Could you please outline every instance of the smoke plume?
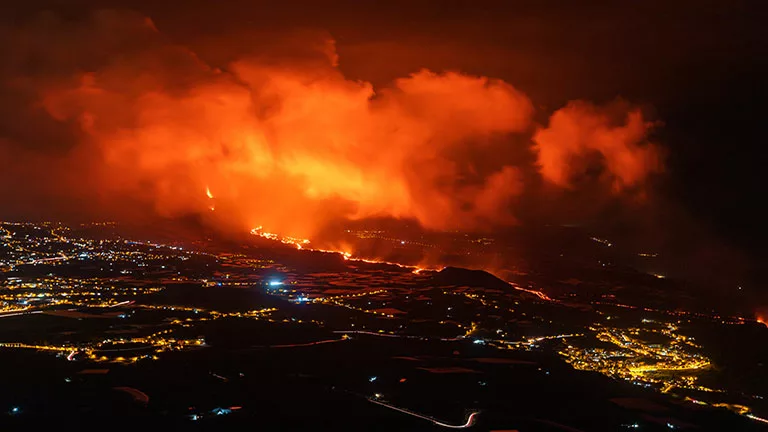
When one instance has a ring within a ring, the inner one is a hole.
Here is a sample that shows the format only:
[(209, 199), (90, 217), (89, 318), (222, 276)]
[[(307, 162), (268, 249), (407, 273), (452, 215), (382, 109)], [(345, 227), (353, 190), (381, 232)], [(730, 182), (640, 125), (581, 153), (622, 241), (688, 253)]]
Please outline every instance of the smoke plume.
[(214, 221), (244, 228), (260, 225), (288, 235), (310, 237), (330, 221), (383, 217), (417, 220), (424, 228), (476, 230), (517, 223), (520, 205), (547, 201), (550, 189), (596, 188), (613, 200), (642, 192), (649, 175), (663, 169), (658, 147), (647, 141), (653, 126), (637, 108), (623, 102), (600, 106), (577, 100), (555, 111), (545, 124), (537, 124), (534, 102), (511, 84), (500, 80), (453, 71), (416, 70), (384, 87), (346, 78), (338, 66), (345, 61), (337, 55), (333, 38), (318, 32), (275, 36), (254, 47), (253, 53), (223, 64), (209, 64), (188, 47), (170, 40), (147, 18), (133, 13), (102, 11), (84, 21), (66, 22), (48, 14), (27, 25), (1, 30), (13, 43), (6, 47), (2, 91), (15, 107), (4, 111), (0, 149), (4, 165), (17, 167), (2, 174), (6, 183), (45, 168), (45, 181), (32, 181), (23, 188), (23, 197), (54, 196), (80, 203), (75, 210), (85, 212), (92, 208), (127, 209), (144, 205), (161, 216), (206, 213)]

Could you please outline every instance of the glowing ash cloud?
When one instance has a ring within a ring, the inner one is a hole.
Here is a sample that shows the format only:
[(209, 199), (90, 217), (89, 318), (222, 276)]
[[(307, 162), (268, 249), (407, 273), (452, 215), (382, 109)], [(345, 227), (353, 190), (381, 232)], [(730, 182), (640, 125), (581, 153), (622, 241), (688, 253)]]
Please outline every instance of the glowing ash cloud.
[[(547, 127), (537, 127), (533, 120), (534, 108), (527, 96), (504, 81), (459, 73), (421, 70), (379, 89), (366, 82), (347, 79), (341, 72), (331, 38), (299, 47), (300, 56), (244, 57), (220, 69), (205, 63), (187, 47), (172, 44), (145, 17), (97, 14), (92, 28), (80, 28), (76, 39), (57, 43), (73, 50), (73, 76), (25, 82), (38, 95), (37, 103), (56, 121), (78, 127), (79, 150), (71, 154), (77, 160), (100, 195), (121, 196), (152, 203), (158, 214), (171, 216), (213, 210), (211, 190), (216, 191), (216, 211), (209, 216), (242, 228), (260, 225), (280, 234), (310, 238), (329, 221), (383, 216), (414, 219), (429, 229), (482, 229), (516, 222), (514, 208), (522, 195), (539, 193), (534, 180), (538, 175), (561, 187), (573, 187), (569, 177), (581, 169), (578, 155), (597, 151), (617, 193), (628, 187), (640, 187), (648, 174), (661, 168), (656, 148), (643, 142), (650, 125), (633, 108), (622, 109), (623, 123), (614, 124), (603, 109), (577, 101), (554, 113)], [(121, 55), (106, 55), (92, 67), (84, 59), (121, 49)], [(99, 37), (109, 28), (110, 39)], [(46, 43), (36, 47), (45, 53)], [(121, 23), (113, 33), (113, 22)]]
[[(589, 157), (591, 152), (601, 157), (605, 175), (609, 177), (615, 190), (619, 190), (641, 184), (649, 173), (661, 169), (658, 147), (646, 142), (646, 137), (653, 124), (644, 120), (640, 111), (635, 109), (627, 111), (621, 108), (617, 114), (615, 107), (599, 108), (584, 102), (572, 102), (565, 107), (555, 112), (550, 119), (549, 126), (538, 130), (533, 138), (537, 148), (542, 176), (559, 186), (570, 187), (572, 177), (582, 174), (588, 167), (584, 160), (579, 161), (579, 157)], [(619, 115), (619, 122), (612, 119)]]

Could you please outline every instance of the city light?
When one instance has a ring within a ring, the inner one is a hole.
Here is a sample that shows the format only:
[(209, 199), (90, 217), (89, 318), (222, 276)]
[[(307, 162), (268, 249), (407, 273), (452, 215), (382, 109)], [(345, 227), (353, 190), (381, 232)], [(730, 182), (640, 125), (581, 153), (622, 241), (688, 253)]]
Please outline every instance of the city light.
[[(8, 233), (0, 239), (8, 252), (0, 266), (12, 273), (0, 283), (0, 318), (22, 320), (40, 317), (80, 320), (107, 319), (109, 331), (97, 331), (83, 339), (57, 339), (62, 342), (0, 340), (1, 350), (29, 350), (78, 364), (108, 363), (133, 366), (169, 357), (170, 353), (210, 349), (197, 326), (220, 319), (249, 320), (286, 325), (311, 325), (337, 335), (316, 337), (312, 340), (252, 345), (250, 349), (298, 349), (346, 341), (350, 346), (366, 338), (456, 344), (454, 352), (483, 352), (481, 363), (505, 362), (504, 358), (493, 358), (492, 350), (553, 352), (577, 370), (593, 371), (647, 389), (676, 396), (692, 404), (731, 410), (752, 420), (765, 422), (750, 408), (727, 399), (727, 389), (704, 386), (701, 372), (717, 370), (699, 342), (689, 335), (687, 324), (696, 319), (731, 326), (765, 321), (759, 313), (755, 319), (625, 304), (605, 296), (576, 307), (556, 290), (540, 291), (536, 282), (507, 283), (509, 288), (491, 289), (462, 284), (436, 286), (425, 268), (398, 265), (369, 272), (362, 263), (391, 264), (379, 261), (356, 258), (349, 252), (333, 252), (345, 259), (346, 271), (304, 272), (268, 258), (237, 252), (212, 252), (208, 249), (118, 238), (97, 240), (81, 237), (60, 225), (24, 225), (39, 232), (35, 237), (22, 236), (0, 223)], [(279, 307), (207, 307), (180, 299), (157, 302), (174, 285), (212, 288), (204, 290), (223, 302), (226, 289), (252, 290), (249, 299), (264, 293), (301, 306), (301, 315)], [(569, 325), (542, 314), (579, 311), (593, 324)], [(93, 267), (97, 275), (63, 275), (55, 269), (69, 262)], [(255, 230), (260, 237), (310, 250), (308, 241)], [(379, 392), (369, 398), (397, 411), (432, 421), (432, 417), (389, 404)], [(232, 408), (218, 408), (189, 416), (193, 421), (232, 413)], [(355, 234), (397, 243), (403, 241), (379, 231), (362, 231)], [(444, 368), (418, 367), (434, 373), (470, 373), (473, 367)], [(53, 270), (27, 276), (13, 269), (39, 265), (49, 266)], [(327, 307), (343, 309), (336, 318), (325, 320)], [(473, 380), (481, 387), (491, 386), (491, 379)], [(162, 316), (162, 321), (145, 324), (148, 316)], [(419, 384), (410, 375), (404, 388)], [(549, 367), (540, 366), (540, 375), (550, 375)], [(378, 376), (369, 376), (368, 381), (378, 387)], [(448, 427), (468, 427), (435, 421)], [(387, 393), (387, 399), (397, 400), (398, 395)], [(231, 375), (212, 375), (228, 381)], [(620, 426), (636, 429), (639, 423)], [(559, 374), (554, 372), (549, 379), (556, 380)], [(184, 267), (193, 260), (196, 267)]]
[[(591, 327), (599, 341), (615, 345), (617, 349), (595, 348), (580, 348), (569, 346), (560, 351), (564, 359), (577, 369), (597, 371), (606, 375), (631, 381), (658, 386), (663, 393), (677, 387), (705, 391), (713, 391), (696, 383), (698, 371), (709, 367), (711, 363), (708, 358), (699, 353), (700, 347), (690, 338), (677, 333), (677, 327), (668, 323), (663, 327), (653, 326), (641, 328), (630, 328), (626, 329), (605, 327)], [(664, 336), (670, 341), (665, 344), (649, 343), (639, 336), (644, 334)]]

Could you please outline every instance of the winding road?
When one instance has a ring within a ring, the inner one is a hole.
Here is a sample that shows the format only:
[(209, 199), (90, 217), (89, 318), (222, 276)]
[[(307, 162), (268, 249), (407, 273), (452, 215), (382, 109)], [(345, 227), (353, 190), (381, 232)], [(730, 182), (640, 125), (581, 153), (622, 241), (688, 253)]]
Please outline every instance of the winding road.
[(400, 408), (385, 402), (379, 401), (369, 397), (370, 398), (365, 398), (370, 402), (416, 417), (425, 420), (429, 421), (434, 424), (443, 427), (453, 429), (463, 429), (471, 427), (475, 424), (477, 415), (479, 415), (478, 411), (473, 412), (468, 416), (465, 424), (459, 425), (454, 425), (445, 423), (431, 417), (419, 414), (403, 408)]

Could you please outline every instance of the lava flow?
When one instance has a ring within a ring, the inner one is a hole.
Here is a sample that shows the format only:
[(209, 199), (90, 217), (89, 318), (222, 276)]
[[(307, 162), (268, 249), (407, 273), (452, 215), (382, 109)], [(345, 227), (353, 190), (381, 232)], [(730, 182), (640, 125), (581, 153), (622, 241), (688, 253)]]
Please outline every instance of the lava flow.
[[(294, 246), (298, 249), (319, 252), (337, 254), (341, 255), (345, 260), (373, 264), (382, 264), (389, 265), (411, 270), (413, 274), (418, 274), (425, 270), (434, 271), (441, 271), (446, 267), (431, 268), (409, 265), (388, 261), (357, 257), (353, 257), (351, 253), (347, 251), (331, 250), (308, 247), (310, 240), (286, 236), (264, 231), (262, 225), (250, 230), (250, 234), (281, 243)], [(528, 288), (523, 288), (513, 283), (507, 283), (516, 290), (528, 293), (534, 295), (543, 301), (556, 302), (556, 301), (541, 291)]]
[(768, 327), (768, 317), (764, 315), (761, 314), (757, 314), (756, 319), (757, 322), (764, 325), (764, 326)]
[(293, 246), (300, 250), (306, 250), (318, 252), (337, 254), (341, 255), (345, 260), (375, 264), (382, 264), (400, 267), (406, 269), (411, 269), (415, 275), (425, 270), (439, 271), (443, 268), (427, 268), (380, 260), (370, 259), (358, 257), (353, 257), (351, 253), (346, 251), (321, 249), (306, 246), (311, 243), (309, 239), (304, 239), (286, 236), (282, 236), (274, 233), (264, 231), (262, 226), (258, 226), (250, 231), (251, 234), (274, 241)]

